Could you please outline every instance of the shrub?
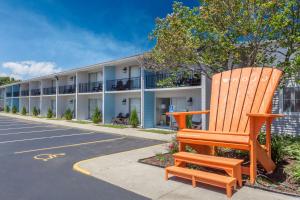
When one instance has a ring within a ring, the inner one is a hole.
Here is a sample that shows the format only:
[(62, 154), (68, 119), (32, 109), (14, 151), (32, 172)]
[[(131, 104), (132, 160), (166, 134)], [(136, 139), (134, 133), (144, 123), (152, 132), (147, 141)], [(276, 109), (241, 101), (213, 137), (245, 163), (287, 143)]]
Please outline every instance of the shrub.
[(26, 115), (27, 113), (27, 112), (25, 105), (22, 109), (21, 113), (22, 115)]
[(52, 118), (53, 116), (53, 112), (51, 108), (48, 108), (47, 114), (47, 118)]
[(72, 120), (73, 116), (73, 113), (69, 107), (65, 112), (64, 115), (65, 119), (68, 120)]
[(5, 107), (5, 112), (8, 113), (10, 112), (10, 108), (7, 104)]
[(176, 137), (173, 137), (171, 142), (168, 146), (168, 153), (169, 153), (173, 154), (178, 152), (179, 151), (178, 142), (176, 139)]
[(134, 128), (136, 128), (138, 126), (139, 122), (138, 115), (136, 109), (133, 109), (130, 115), (129, 122), (130, 125)]
[(12, 113), (15, 114), (17, 113), (17, 108), (18, 107), (14, 106), (12, 108)]
[(192, 115), (187, 115), (186, 118), (186, 127), (188, 128), (192, 128)]
[(94, 112), (92, 116), (92, 119), (93, 123), (97, 124), (98, 123), (102, 121), (102, 115), (97, 106), (95, 110), (94, 111)]
[[(276, 135), (272, 135), (271, 144), (271, 152), (272, 160), (277, 164), (283, 161), (285, 156), (287, 155), (285, 147), (288, 145), (289, 138), (288, 136)], [(259, 138), (258, 138), (261, 144), (265, 144), (265, 133), (263, 133), (259, 135)]]
[(35, 107), (33, 107), (33, 112), (32, 110), (33, 116), (38, 116), (39, 113), (37, 108)]

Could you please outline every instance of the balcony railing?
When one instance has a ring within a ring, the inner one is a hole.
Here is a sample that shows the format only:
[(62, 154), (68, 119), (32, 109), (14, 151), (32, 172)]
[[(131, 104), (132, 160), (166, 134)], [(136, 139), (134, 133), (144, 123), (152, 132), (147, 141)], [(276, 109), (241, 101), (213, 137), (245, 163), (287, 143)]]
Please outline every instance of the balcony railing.
[(140, 89), (141, 87), (140, 81), (140, 77), (134, 77), (132, 78), (122, 79), (108, 80), (106, 83), (106, 90), (109, 91), (116, 91), (127, 90), (131, 90)]
[(15, 91), (14, 93), (13, 91), (13, 97), (19, 97), (20, 93), (19, 91)]
[(29, 90), (24, 90), (22, 91), (21, 92), (21, 96), (29, 96)]
[(101, 92), (102, 90), (102, 82), (90, 82), (88, 83), (80, 83), (79, 86), (79, 93), (84, 93), (97, 92)]
[(47, 88), (43, 88), (43, 95), (51, 95), (56, 94), (56, 87), (51, 87)]
[(165, 88), (180, 87), (197, 86), (201, 85), (201, 76), (200, 72), (196, 73), (194, 71), (194, 73), (187, 75), (188, 74), (179, 73), (175, 75), (170, 73), (163, 73), (151, 75), (146, 75), (145, 80), (145, 88), (149, 89), (158, 88)]
[(8, 93), (6, 93), (6, 97), (12, 97), (12, 93), (10, 92)]
[(75, 93), (76, 89), (76, 85), (66, 85), (64, 86), (59, 86), (59, 94), (70, 94)]
[(31, 95), (34, 96), (39, 96), (41, 93), (40, 89), (32, 89), (31, 91)]

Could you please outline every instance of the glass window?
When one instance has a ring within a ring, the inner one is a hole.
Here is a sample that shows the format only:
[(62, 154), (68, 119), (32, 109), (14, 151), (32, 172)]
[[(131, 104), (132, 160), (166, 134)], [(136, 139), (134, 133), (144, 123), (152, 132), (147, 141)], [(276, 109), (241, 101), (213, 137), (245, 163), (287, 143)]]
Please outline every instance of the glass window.
[(300, 112), (300, 87), (287, 87), (283, 89), (283, 111), (286, 112)]

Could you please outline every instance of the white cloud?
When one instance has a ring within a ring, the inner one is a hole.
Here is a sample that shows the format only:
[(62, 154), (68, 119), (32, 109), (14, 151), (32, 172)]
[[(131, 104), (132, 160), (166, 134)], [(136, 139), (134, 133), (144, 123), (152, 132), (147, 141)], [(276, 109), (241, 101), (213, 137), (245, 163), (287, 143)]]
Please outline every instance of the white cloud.
[(17, 79), (28, 79), (32, 77), (35, 77), (59, 72), (63, 69), (57, 67), (55, 63), (51, 62), (46, 62), (26, 61), (23, 61), (19, 62), (4, 62), (1, 67), (9, 71), (8, 73), (1, 73), (4, 75), (8, 75)]

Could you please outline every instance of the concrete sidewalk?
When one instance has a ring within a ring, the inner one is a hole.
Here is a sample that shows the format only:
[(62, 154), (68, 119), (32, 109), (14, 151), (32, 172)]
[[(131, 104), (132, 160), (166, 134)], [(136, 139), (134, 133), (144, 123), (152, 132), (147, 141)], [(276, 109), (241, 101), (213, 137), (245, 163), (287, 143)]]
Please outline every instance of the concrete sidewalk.
[[(166, 151), (166, 144), (164, 144), (120, 153), (99, 157), (80, 162), (75, 165), (81, 172), (105, 181), (146, 197), (153, 199), (168, 200), (197, 200), (201, 199), (206, 200), (222, 200), (227, 199), (225, 190), (213, 187), (205, 186), (198, 184), (198, 188), (193, 188), (190, 181), (183, 181), (180, 179), (171, 178), (168, 182), (164, 180), (164, 169), (144, 164), (138, 163), (139, 159), (153, 156), (157, 153), (162, 153)], [(251, 188), (244, 186), (233, 194), (232, 200), (295, 200), (298, 198)]]
[(82, 124), (73, 122), (69, 122), (65, 120), (57, 120), (53, 119), (41, 118), (29, 116), (22, 116), (22, 115), (6, 113), (0, 112), (0, 116), (4, 116), (16, 118), (24, 120), (28, 120), (42, 123), (46, 123), (56, 125), (66, 126), (69, 127), (82, 129), (92, 131), (96, 131), (100, 132), (116, 134), (128, 136), (137, 137), (148, 139), (159, 140), (168, 142), (172, 140), (172, 137), (174, 137), (174, 134), (161, 134), (142, 131), (141, 129), (127, 128), (122, 129), (118, 128), (113, 128), (101, 126), (98, 126), (91, 123), (92, 124)]

